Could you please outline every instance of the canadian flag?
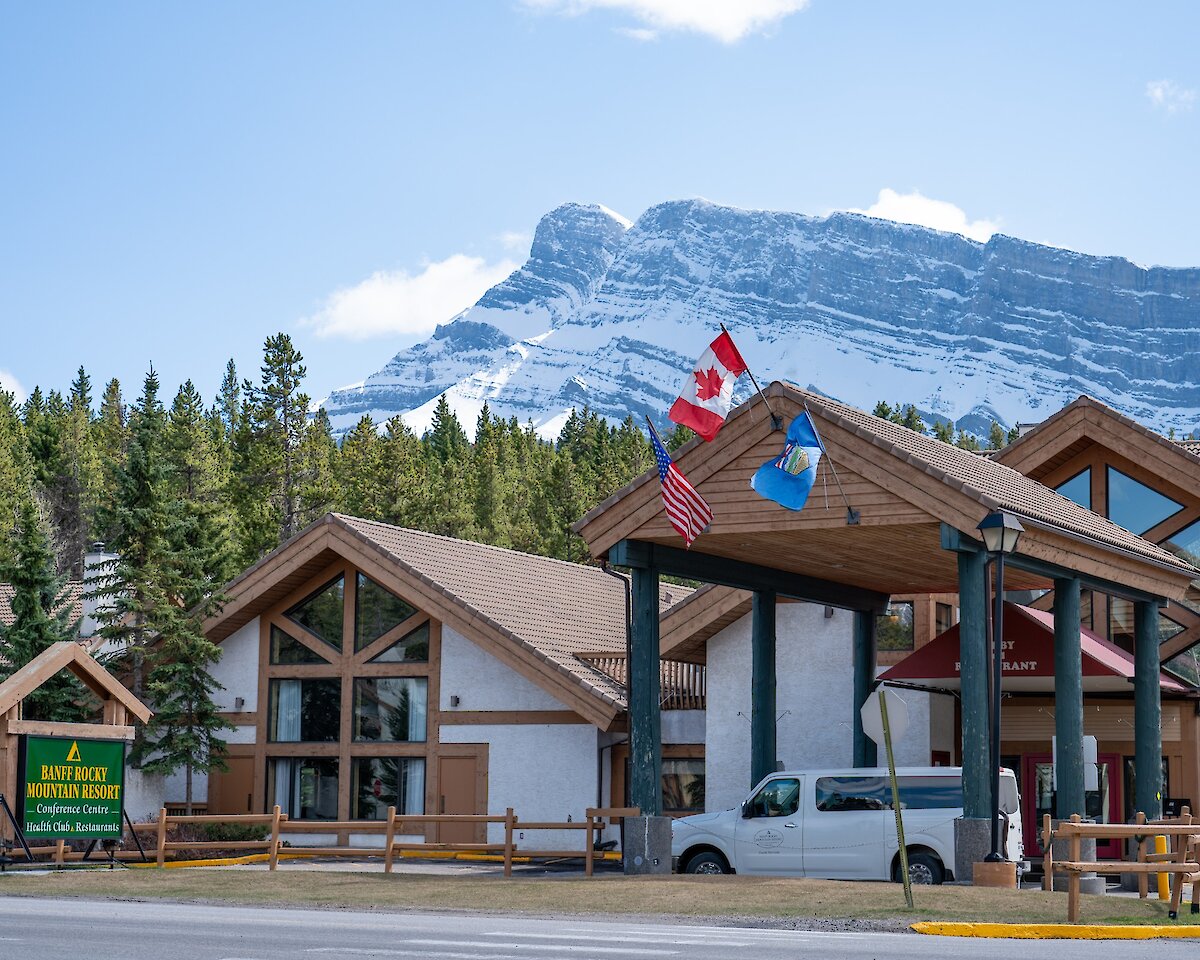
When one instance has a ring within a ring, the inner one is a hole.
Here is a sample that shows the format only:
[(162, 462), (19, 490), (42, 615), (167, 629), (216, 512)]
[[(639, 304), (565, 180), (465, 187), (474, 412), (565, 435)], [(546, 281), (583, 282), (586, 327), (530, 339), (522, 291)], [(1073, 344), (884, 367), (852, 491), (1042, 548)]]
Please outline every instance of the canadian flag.
[(669, 417), (673, 422), (689, 427), (706, 441), (712, 441), (725, 421), (731, 407), (734, 384), (739, 376), (747, 370), (747, 366), (728, 332), (724, 330), (701, 356), (669, 412)]

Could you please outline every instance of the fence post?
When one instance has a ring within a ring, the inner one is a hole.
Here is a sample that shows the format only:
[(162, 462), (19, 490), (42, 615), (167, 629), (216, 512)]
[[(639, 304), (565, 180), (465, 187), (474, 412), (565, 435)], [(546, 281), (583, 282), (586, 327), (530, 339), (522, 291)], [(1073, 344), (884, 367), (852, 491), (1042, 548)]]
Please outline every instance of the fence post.
[[(1068, 875), (1068, 922), (1077, 924), (1080, 914), (1080, 873), (1078, 869), (1071, 869)], [(1069, 857), (1072, 862), (1079, 863), (1081, 855), (1081, 838), (1077, 831), (1082, 818), (1077, 814), (1073, 814), (1070, 819), (1071, 829), (1069, 844)]]
[(512, 873), (513, 849), (513, 839), (515, 823), (516, 819), (514, 813), (514, 809), (510, 807), (506, 809), (505, 818), (505, 838), (503, 855), (504, 857), (504, 876), (511, 879)]
[(160, 810), (157, 832), (157, 867), (164, 867), (165, 859), (167, 820), (167, 811), (164, 805)]
[(1043, 890), (1048, 892), (1053, 890), (1053, 858), (1052, 845), (1053, 841), (1052, 818), (1047, 812), (1043, 818), (1042, 844), (1043, 848)]
[(384, 861), (385, 873), (391, 873), (393, 866), (393, 847), (396, 829), (396, 807), (394, 805), (388, 807), (387, 814), (387, 826), (385, 834), (385, 854)]
[(269, 846), (269, 871), (275, 871), (278, 863), (278, 853), (280, 840), (281, 807), (277, 803), (273, 808), (272, 821), (271, 840)]
[[(1150, 837), (1144, 834), (1137, 841), (1137, 856), (1138, 862), (1146, 862)], [(1148, 895), (1148, 875), (1141, 872), (1138, 876), (1138, 890), (1140, 899), (1146, 899)], [(1140, 811), (1136, 814), (1135, 821), (1139, 826), (1145, 824), (1147, 819), (1144, 812)]]
[(59, 839), (56, 844), (55, 863), (60, 866), (65, 862), (65, 840)]
[(593, 874), (595, 841), (597, 822), (596, 811), (591, 808), (585, 811), (588, 824), (586, 832), (585, 865), (585, 876), (590, 878)]

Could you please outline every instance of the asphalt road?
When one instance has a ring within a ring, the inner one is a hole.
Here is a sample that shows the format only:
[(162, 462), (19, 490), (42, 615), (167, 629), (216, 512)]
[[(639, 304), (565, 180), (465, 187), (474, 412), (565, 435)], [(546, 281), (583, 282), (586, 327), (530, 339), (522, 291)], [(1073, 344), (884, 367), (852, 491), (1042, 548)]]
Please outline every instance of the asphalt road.
[(1116, 960), (1196, 958), (1196, 944), (1188, 941), (1101, 942), (969, 940), (902, 934), (808, 932), (569, 919), (537, 919), (472, 915), (395, 914), (98, 901), (10, 898), (0, 898), (0, 957), (4, 960), (56, 960), (85, 957), (89, 960), (313, 960), (413, 958), (436, 960), (722, 960), (729, 958), (846, 958), (868, 960), (887, 958), (994, 958), (1030, 960)]

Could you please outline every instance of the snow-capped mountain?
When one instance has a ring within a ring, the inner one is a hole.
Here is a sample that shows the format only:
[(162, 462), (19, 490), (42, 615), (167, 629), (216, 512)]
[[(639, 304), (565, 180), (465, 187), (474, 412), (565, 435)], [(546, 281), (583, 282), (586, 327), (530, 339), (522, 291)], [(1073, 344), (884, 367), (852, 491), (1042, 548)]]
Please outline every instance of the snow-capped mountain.
[(422, 343), (402, 351), (361, 385), (333, 392), (326, 404), (336, 429), (344, 432), (368, 411), (378, 422), (400, 412), (418, 433), (427, 428), (437, 399), (443, 392), (469, 431), (485, 400), (494, 412), (534, 423), (543, 435), (555, 437), (569, 409), (586, 405), (614, 419), (647, 414), (660, 423), (695, 359), (725, 323), (761, 382), (784, 378), (869, 410), (880, 399), (915, 403), (927, 416), (954, 419), (965, 430), (984, 430), (993, 418), (1005, 424), (1040, 420), (1085, 392), (1152, 426), (1189, 432), (1200, 423), (1200, 269), (1145, 268), (1119, 257), (1097, 257), (996, 235), (984, 244), (948, 233), (840, 212), (824, 217), (737, 209), (696, 200), (666, 202), (648, 210), (633, 224), (604, 207), (568, 204), (548, 213), (538, 225), (527, 263)]

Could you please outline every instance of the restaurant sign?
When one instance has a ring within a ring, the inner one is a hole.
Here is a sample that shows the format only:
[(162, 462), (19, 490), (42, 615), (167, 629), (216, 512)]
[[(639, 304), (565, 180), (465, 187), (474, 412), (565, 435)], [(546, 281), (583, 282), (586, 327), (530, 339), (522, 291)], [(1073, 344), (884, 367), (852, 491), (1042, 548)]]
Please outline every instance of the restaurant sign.
[(63, 838), (116, 838), (122, 835), (124, 785), (125, 742), (117, 740), (96, 740), (26, 735), (22, 745), (21, 821), (26, 839)]

